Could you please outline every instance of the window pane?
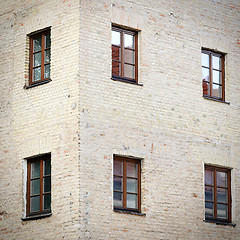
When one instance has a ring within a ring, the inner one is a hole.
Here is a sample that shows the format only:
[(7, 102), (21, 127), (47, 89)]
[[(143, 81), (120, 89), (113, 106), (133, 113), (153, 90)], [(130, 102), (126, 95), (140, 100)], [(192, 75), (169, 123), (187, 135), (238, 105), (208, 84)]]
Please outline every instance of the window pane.
[(218, 71), (214, 70), (213, 71), (213, 82), (216, 83), (221, 84), (222, 82), (222, 78), (221, 80), (222, 73)]
[(30, 202), (30, 212), (36, 212), (40, 211), (40, 196), (35, 196), (37, 197), (31, 197)]
[(120, 46), (120, 32), (117, 32), (112, 30), (112, 44)]
[(209, 201), (213, 201), (213, 188), (211, 187), (205, 186), (205, 200)]
[(217, 84), (213, 84), (213, 93), (212, 91), (213, 96), (218, 98), (222, 98), (222, 86), (216, 85)]
[(34, 79), (33, 77), (33, 82), (36, 81), (42, 80), (41, 79), (41, 67), (40, 67), (33, 69), (33, 73)]
[(217, 188), (217, 202), (226, 203), (227, 203), (228, 197), (227, 198), (228, 194), (228, 193), (227, 189)]
[(120, 76), (121, 70), (121, 63), (114, 61), (112, 61), (112, 75)]
[(209, 69), (205, 68), (202, 67), (202, 80), (209, 82), (210, 81), (209, 76)]
[(50, 160), (46, 160), (44, 161), (43, 162), (43, 169), (44, 177), (46, 175), (50, 175), (51, 173), (51, 164)]
[(114, 187), (113, 185), (114, 191), (122, 191), (122, 178), (120, 177), (114, 177)]
[(33, 40), (33, 46), (34, 44), (33, 50), (34, 52), (42, 50), (41, 49), (41, 37), (37, 38)]
[(51, 194), (47, 194), (43, 196), (43, 202), (44, 210), (52, 209), (51, 208)]
[(137, 179), (133, 179), (127, 178), (127, 192), (134, 193), (138, 193), (138, 181)]
[(138, 175), (138, 170), (137, 166), (139, 166), (135, 163), (127, 163), (127, 176), (130, 177), (136, 177), (137, 179)]
[(220, 70), (221, 68), (221, 58), (214, 56), (212, 56), (212, 60), (213, 68), (216, 69)]
[(50, 49), (46, 50), (45, 51), (45, 63), (49, 63), (51, 59), (50, 50)]
[(127, 208), (131, 208), (136, 209), (137, 207), (137, 195), (129, 194), (127, 194)]
[(45, 79), (50, 78), (50, 64), (46, 65), (45, 66), (44, 73), (44, 77)]
[(205, 184), (209, 185), (213, 185), (213, 171), (209, 170), (205, 170)]
[(31, 178), (36, 178), (40, 177), (40, 161), (36, 161), (36, 162), (31, 163)]
[(227, 205), (219, 204), (217, 204), (217, 217), (223, 219), (227, 219), (228, 215), (227, 207), (228, 207)]
[(202, 66), (209, 67), (209, 55), (207, 54), (202, 53)]
[(136, 78), (134, 77), (135, 75), (135, 67), (131, 65), (124, 64), (124, 77), (130, 78), (132, 79)]
[(202, 85), (203, 89), (203, 94), (206, 95), (210, 95), (210, 83), (208, 83), (204, 81), (203, 81)]
[(135, 64), (135, 51), (127, 49), (124, 49), (124, 62), (127, 63)]
[(35, 179), (37, 180), (31, 180), (31, 196), (34, 195), (39, 195), (40, 193), (40, 179)]
[(113, 196), (114, 194), (114, 206), (117, 207), (123, 207), (122, 200), (122, 193), (114, 192)]
[(50, 48), (51, 43), (50, 36), (51, 35), (46, 35), (45, 38), (45, 48)]
[(41, 64), (41, 52), (37, 52), (39, 53), (35, 53), (33, 56), (34, 60), (34, 68), (36, 66), (40, 66)]
[(50, 177), (45, 177), (43, 180), (44, 184), (43, 182), (44, 190), (43, 188), (44, 194), (46, 192), (50, 192), (51, 190), (51, 177), (49, 176)]
[(121, 48), (120, 47), (112, 46), (112, 59), (120, 61), (121, 59), (120, 60), (121, 56)]
[(227, 173), (225, 172), (217, 172), (217, 186), (222, 187), (227, 187)]
[(211, 203), (205, 202), (205, 216), (208, 217), (213, 217), (214, 213), (214, 207), (213, 203)]
[(122, 174), (123, 162), (119, 161), (114, 161), (114, 168), (113, 166), (114, 170), (114, 175), (121, 175), (122, 177)]
[(134, 48), (134, 37), (135, 36), (131, 35), (124, 33), (124, 47), (130, 48)]

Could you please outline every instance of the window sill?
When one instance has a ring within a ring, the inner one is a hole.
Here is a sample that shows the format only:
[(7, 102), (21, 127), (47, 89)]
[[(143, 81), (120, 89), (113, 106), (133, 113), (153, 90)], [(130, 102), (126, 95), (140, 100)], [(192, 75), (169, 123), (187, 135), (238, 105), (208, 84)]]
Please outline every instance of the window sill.
[(27, 89), (34, 87), (48, 83), (52, 81), (51, 79), (49, 79), (35, 83), (30, 84), (32, 85), (26, 86), (26, 85), (22, 88)]
[(207, 96), (203, 95), (203, 98), (214, 101), (224, 103), (230, 105), (230, 102), (223, 101), (219, 99), (217, 99)]
[(217, 225), (231, 226), (234, 227), (237, 225), (235, 224), (226, 222), (222, 222), (217, 220), (211, 220), (205, 219), (207, 220), (203, 220), (204, 222), (213, 223)]
[(51, 213), (44, 213), (46, 214), (42, 214), (33, 216), (24, 217), (26, 218), (21, 218), (22, 221), (34, 220), (38, 219), (47, 218), (45, 217), (49, 217), (53, 214)]
[(114, 209), (113, 211), (117, 213), (124, 214), (128, 214), (142, 216), (146, 216), (146, 214), (132, 211), (128, 211), (124, 210)]
[(111, 78), (113, 81), (117, 81), (131, 84), (141, 86), (143, 86), (143, 84), (138, 83), (134, 81), (129, 80), (124, 78), (113, 77)]

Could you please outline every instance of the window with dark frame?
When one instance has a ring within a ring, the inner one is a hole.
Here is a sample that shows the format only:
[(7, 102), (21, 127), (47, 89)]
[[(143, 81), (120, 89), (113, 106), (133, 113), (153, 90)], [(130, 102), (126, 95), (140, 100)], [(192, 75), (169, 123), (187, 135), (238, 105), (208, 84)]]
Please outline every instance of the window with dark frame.
[(39, 33), (30, 35), (30, 44), (29, 65), (29, 85), (31, 85), (48, 80), (50, 80), (50, 73), (51, 51), (51, 47), (50, 30), (46, 30), (48, 31), (43, 31)]
[(114, 156), (113, 177), (113, 200), (114, 210), (124, 210), (128, 211), (141, 212), (141, 161), (139, 160), (121, 156)]
[(220, 100), (225, 101), (225, 83), (224, 58), (224, 54), (219, 53), (212, 51), (204, 49), (202, 49), (202, 78), (203, 96), (204, 96)]
[(222, 168), (210, 166), (205, 166), (205, 219), (215, 221), (222, 222), (226, 222), (231, 223), (231, 170), (229, 169)]
[(138, 35), (136, 31), (133, 31), (117, 27), (112, 27), (112, 78), (116, 80), (123, 80), (127, 82), (131, 82), (136, 83), (138, 82)]
[(27, 216), (31, 216), (40, 215), (51, 212), (51, 154), (47, 154), (42, 156), (32, 158), (27, 160)]

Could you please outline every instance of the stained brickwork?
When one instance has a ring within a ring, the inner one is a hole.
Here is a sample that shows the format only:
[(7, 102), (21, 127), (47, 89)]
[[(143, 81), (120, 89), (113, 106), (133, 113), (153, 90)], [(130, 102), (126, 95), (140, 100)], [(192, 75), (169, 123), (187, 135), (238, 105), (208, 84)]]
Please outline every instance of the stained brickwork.
[[(238, 240), (240, 236), (240, 172), (239, 168), (240, 150), (240, 110), (239, 19), (240, 1), (196, 1), (142, 0), (126, 1), (108, 0), (20, 1), (12, 0), (0, 2), (0, 22), (1, 26), (0, 43), (0, 79), (1, 97), (0, 124), (1, 144), (0, 167), (0, 239), (171, 239), (217, 239), (229, 239)], [(22, 221), (25, 216), (24, 171), (26, 158), (49, 152), (52, 154), (52, 216), (36, 220)], [(142, 158), (142, 174), (141, 178), (142, 210), (145, 216), (117, 213), (113, 211), (113, 154)], [(236, 226), (225, 226), (204, 222), (204, 164), (210, 164), (232, 168), (232, 221)], [(139, 30), (139, 86), (111, 80), (111, 23)], [(26, 89), (28, 82), (28, 34), (51, 26), (51, 82), (46, 84)], [(201, 47), (226, 53), (226, 100), (229, 104), (209, 100), (202, 98), (201, 69)]]

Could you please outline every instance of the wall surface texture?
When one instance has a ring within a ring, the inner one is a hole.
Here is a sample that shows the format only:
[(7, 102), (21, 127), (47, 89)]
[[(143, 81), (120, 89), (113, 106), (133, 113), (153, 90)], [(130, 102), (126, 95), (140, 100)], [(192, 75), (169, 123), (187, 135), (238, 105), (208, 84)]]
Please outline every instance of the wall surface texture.
[[(240, 240), (240, 49), (240, 0), (205, 0), (201, 1), (145, 0), (78, 0), (10, 0), (0, 2), (0, 149), (0, 239), (42, 239), (119, 239), (178, 239), (184, 240), (227, 239)], [(25, 221), (25, 182), (24, 170), (26, 158), (51, 152), (52, 174), (52, 215), (47, 218)], [(142, 216), (113, 212), (113, 154), (142, 158), (141, 180)], [(204, 163), (231, 168), (232, 208), (232, 222), (236, 227), (204, 222), (205, 209), (204, 204)], [(111, 80), (111, 24), (115, 24), (138, 30), (139, 60), (139, 85)], [(28, 82), (28, 34), (51, 26), (51, 82), (46, 84), (26, 89)], [(206, 48), (226, 53), (226, 100), (229, 104), (204, 99), (202, 95), (201, 48)]]

